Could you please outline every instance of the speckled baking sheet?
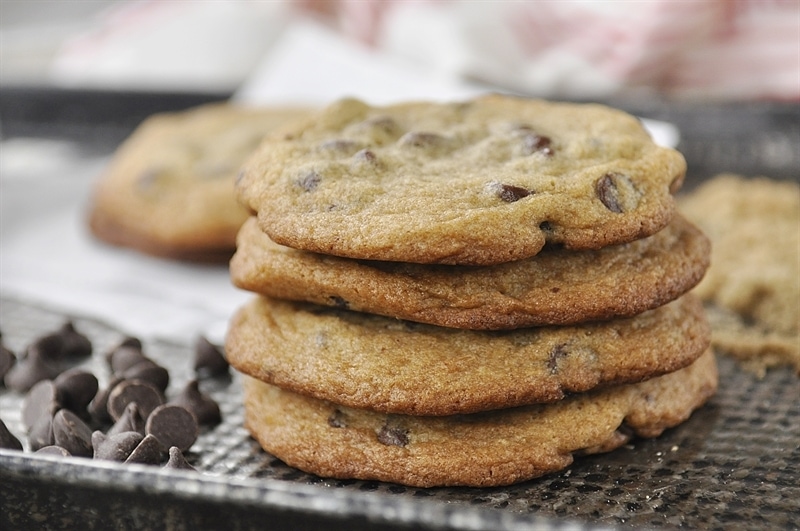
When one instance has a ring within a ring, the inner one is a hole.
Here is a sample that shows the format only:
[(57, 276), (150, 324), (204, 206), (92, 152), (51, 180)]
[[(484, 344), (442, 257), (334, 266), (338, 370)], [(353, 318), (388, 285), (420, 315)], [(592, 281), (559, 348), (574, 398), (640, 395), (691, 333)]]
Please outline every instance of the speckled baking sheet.
[[(280, 528), (293, 529), (593, 529), (598, 528), (799, 529), (800, 516), (800, 379), (789, 369), (772, 370), (761, 380), (721, 356), (719, 393), (686, 423), (652, 440), (638, 440), (612, 453), (580, 458), (565, 471), (510, 487), (485, 489), (463, 488), (419, 489), (375, 482), (327, 480), (300, 473), (263, 452), (242, 428), (241, 391), (238, 376), (203, 381), (202, 387), (220, 403), (224, 422), (201, 435), (187, 456), (199, 472), (171, 471), (155, 467), (102, 463), (80, 458), (58, 459), (0, 449), (0, 529), (28, 529), (32, 525), (63, 529), (214, 529)], [(108, 373), (101, 355), (122, 339), (122, 335), (104, 324), (4, 298), (0, 300), (0, 329), (7, 347), (19, 352), (38, 336), (56, 329), (68, 319), (92, 339), (95, 355), (83, 363), (105, 383)], [(192, 376), (190, 348), (160, 343), (144, 343), (145, 353), (169, 369), (172, 376), (168, 394), (178, 389)], [(0, 388), (0, 417), (21, 440), (25, 440), (20, 417), (22, 395)]]

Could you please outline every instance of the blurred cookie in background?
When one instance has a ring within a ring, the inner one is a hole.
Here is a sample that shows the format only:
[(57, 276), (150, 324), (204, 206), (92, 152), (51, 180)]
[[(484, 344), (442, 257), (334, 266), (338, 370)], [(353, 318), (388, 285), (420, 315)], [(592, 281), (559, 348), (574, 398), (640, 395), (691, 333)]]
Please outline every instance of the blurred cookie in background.
[(196, 261), (227, 261), (234, 252), (236, 234), (248, 216), (248, 211), (236, 202), (234, 191), (234, 182), (242, 162), (267, 134), (285, 123), (305, 115), (306, 110), (297, 108), (255, 108), (218, 102), (171, 113), (160, 113), (145, 120), (116, 151), (108, 167), (96, 184), (89, 211), (89, 226), (94, 235), (105, 242), (162, 257)]
[(778, 181), (763, 177), (748, 178), (732, 174), (719, 174), (679, 200), (679, 207), (686, 217), (695, 222), (712, 241), (712, 256), (710, 269), (695, 291), (709, 306), (708, 316), (713, 326), (713, 343), (717, 350), (739, 359), (760, 375), (770, 366), (790, 364), (800, 373), (800, 184), (795, 181)]

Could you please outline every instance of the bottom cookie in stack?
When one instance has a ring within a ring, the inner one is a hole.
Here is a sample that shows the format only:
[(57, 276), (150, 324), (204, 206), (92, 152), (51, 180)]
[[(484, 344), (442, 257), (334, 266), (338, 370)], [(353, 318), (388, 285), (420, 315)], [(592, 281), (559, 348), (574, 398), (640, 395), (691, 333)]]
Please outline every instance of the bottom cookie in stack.
[(631, 436), (654, 437), (685, 420), (714, 393), (718, 381), (713, 352), (708, 351), (691, 365), (683, 369), (636, 384), (620, 385), (593, 392), (577, 394), (557, 402), (462, 415), (435, 417), (396, 415), (350, 408), (285, 390), (252, 378), (245, 379), (245, 406), (247, 427), (264, 449), (296, 468), (325, 477), (378, 480), (420, 487), (445, 486), (497, 486), (511, 484), (563, 469), (572, 463), (574, 454), (587, 454), (611, 451), (626, 443)]

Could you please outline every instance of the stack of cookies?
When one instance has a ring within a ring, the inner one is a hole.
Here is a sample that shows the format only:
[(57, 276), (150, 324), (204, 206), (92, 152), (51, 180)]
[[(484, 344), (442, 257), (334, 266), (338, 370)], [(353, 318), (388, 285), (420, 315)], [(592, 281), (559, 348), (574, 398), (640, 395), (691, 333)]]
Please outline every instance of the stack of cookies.
[(306, 121), (275, 133), (251, 156), (237, 180), (237, 198), (254, 214), (241, 228), (230, 271), (235, 285), (258, 294), (232, 318), (226, 343), (228, 362), (244, 374), (246, 426), (264, 449), (290, 465), (326, 477), (380, 480), (421, 487), (451, 485), (486, 486), (511, 484), (567, 467), (575, 454), (611, 451), (634, 436), (653, 437), (687, 419), (716, 390), (717, 374), (702, 306), (688, 291), (700, 281), (709, 263), (709, 243), (700, 231), (676, 213), (672, 194), (681, 187), (686, 164), (679, 152), (656, 145), (636, 118), (604, 106), (557, 103), (498, 95), (490, 95), (459, 103), (407, 103), (377, 108), (353, 99), (338, 101)]

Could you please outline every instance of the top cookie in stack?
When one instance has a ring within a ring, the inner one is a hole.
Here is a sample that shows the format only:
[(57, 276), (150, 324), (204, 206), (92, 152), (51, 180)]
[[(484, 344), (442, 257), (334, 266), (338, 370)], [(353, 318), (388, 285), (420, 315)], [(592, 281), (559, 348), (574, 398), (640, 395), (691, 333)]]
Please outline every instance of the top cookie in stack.
[(414, 103), (375, 108), (354, 100), (340, 101), (305, 123), (268, 143), (250, 162), (236, 184), (240, 200), (258, 215), (259, 226), (274, 242), (294, 248), (357, 259), (463, 265), (491, 265), (535, 256), (547, 242), (571, 249), (594, 249), (632, 241), (655, 233), (668, 224), (674, 213), (673, 193), (681, 186), (686, 167), (684, 158), (674, 150), (655, 145), (637, 118), (602, 106), (562, 104), (492, 95), (457, 104)]
[(654, 436), (684, 420), (716, 390), (716, 373), (707, 324), (699, 301), (686, 293), (700, 281), (709, 263), (709, 242), (693, 225), (676, 215), (672, 194), (681, 186), (686, 164), (678, 152), (655, 145), (637, 118), (603, 106), (554, 103), (491, 94), (465, 103), (410, 103), (376, 108), (355, 100), (340, 100), (305, 122), (284, 129), (267, 139), (249, 160), (237, 180), (238, 199), (255, 214), (241, 229), (230, 272), (235, 285), (259, 294), (233, 317), (225, 345), (230, 364), (244, 373), (247, 427), (265, 449), (297, 468), (325, 476), (386, 480), (413, 485), (502, 485), (533, 477), (568, 466), (574, 452), (611, 451), (633, 435)]

